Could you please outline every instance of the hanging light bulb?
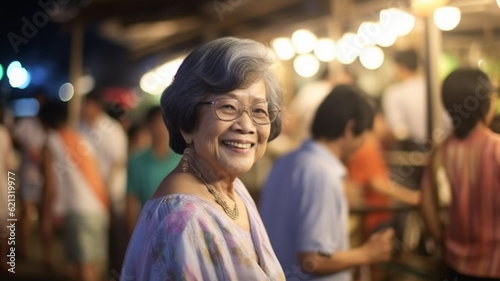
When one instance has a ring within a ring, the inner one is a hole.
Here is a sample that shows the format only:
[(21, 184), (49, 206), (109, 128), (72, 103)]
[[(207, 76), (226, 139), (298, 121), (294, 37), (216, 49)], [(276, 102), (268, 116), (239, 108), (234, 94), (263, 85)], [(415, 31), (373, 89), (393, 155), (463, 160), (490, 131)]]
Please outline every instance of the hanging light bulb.
[(342, 37), (337, 43), (337, 59), (340, 63), (345, 64), (350, 64), (355, 61), (361, 52), (363, 48), (361, 41), (361, 39), (357, 34), (353, 33), (345, 33)]
[(364, 46), (369, 46), (374, 45), (376, 44), (378, 39), (377, 38), (381, 35), (382, 31), (382, 27), (380, 23), (376, 22), (367, 21), (361, 23), (358, 29), (357, 34), (362, 42)]
[(382, 64), (384, 61), (384, 57), (385, 59), (384, 53), (381, 48), (380, 48), (376, 46), (372, 46), (372, 47), (365, 48), (361, 53), (359, 58), (362, 65), (366, 68), (372, 70), (378, 69)]
[(406, 12), (402, 10), (395, 8), (390, 8), (389, 10), (393, 15), (394, 18), (393, 23), (395, 26), (396, 31), (399, 37), (400, 36), (404, 36), (410, 33), (413, 29), (415, 25), (415, 18), (413, 15)]
[(449, 1), (450, 0), (411, 0), (411, 7), (412, 13), (413, 13), (420, 16), (429, 16), (433, 14), (433, 13), (437, 8), (445, 6)]
[(320, 65), (319, 61), (318, 60), (314, 55), (310, 54), (303, 54), (305, 55), (300, 55), (295, 58), (294, 61), (294, 68), (297, 74), (298, 74), (303, 77), (308, 78), (313, 76), (318, 72)]
[(320, 38), (317, 42), (314, 51), (314, 53), (319, 60), (324, 62), (328, 62), (333, 60), (335, 57), (336, 49), (335, 44), (333, 40), (329, 38)]
[(296, 52), (299, 54), (305, 54), (310, 52), (313, 50), (317, 40), (317, 36), (310, 31), (305, 29), (300, 29), (295, 31), (292, 35), (291, 39)]
[(394, 45), (397, 40), (398, 37), (396, 28), (392, 25), (390, 25), (382, 28), (382, 32), (380, 34), (376, 39), (376, 44), (382, 47), (389, 47), (393, 45)]
[(434, 22), (438, 28), (444, 31), (448, 31), (452, 30), (459, 24), (461, 17), (461, 13), (459, 8), (455, 7), (445, 6), (447, 7), (443, 7), (439, 8), (435, 11), (433, 16)]
[(294, 57), (295, 56), (295, 52), (291, 39), (286, 37), (281, 37), (273, 39), (271, 44), (277, 55), (281, 60), (288, 60)]

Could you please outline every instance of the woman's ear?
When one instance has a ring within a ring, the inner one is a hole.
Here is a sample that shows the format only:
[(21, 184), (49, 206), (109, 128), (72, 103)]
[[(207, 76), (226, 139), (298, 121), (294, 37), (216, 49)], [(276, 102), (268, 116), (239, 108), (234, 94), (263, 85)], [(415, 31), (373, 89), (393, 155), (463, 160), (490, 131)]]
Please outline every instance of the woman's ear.
[(186, 133), (184, 130), (180, 130), (180, 132), (182, 135), (184, 139), (187, 144), (191, 144), (192, 141), (192, 137), (190, 133)]

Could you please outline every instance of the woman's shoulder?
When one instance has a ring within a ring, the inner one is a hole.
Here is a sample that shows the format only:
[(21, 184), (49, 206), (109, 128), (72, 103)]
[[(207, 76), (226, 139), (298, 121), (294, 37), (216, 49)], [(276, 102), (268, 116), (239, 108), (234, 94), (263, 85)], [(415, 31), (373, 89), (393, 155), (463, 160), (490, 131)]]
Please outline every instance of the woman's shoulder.
[(180, 193), (178, 194), (169, 194), (154, 198), (147, 201), (143, 209), (143, 213), (155, 213), (158, 219), (161, 219), (168, 216), (177, 215), (181, 215), (188, 214), (192, 216), (197, 215), (201, 211), (205, 209), (206, 202), (201, 198), (193, 194), (186, 194)]
[(145, 205), (142, 211), (136, 227), (136, 231), (148, 233), (152, 234), (160, 232), (164, 235), (169, 235), (173, 238), (197, 230), (201, 225), (208, 226), (214, 226), (214, 220), (204, 200), (195, 195), (189, 194), (170, 194), (158, 198), (150, 199)]
[[(136, 224), (135, 229), (128, 246), (127, 253), (124, 264), (124, 269), (132, 275), (142, 276), (136, 280), (149, 279), (141, 275), (153, 274), (148, 266), (158, 262), (162, 266), (169, 267), (169, 263), (176, 260), (171, 256), (181, 254), (188, 248), (196, 249), (203, 240), (200, 235), (205, 228), (212, 229), (214, 228), (209, 215), (205, 212), (202, 200), (193, 195), (187, 194), (170, 194), (147, 201)], [(182, 249), (180, 252), (175, 249)]]
[(202, 197), (199, 186), (199, 182), (194, 178), (185, 173), (184, 173), (175, 170), (168, 175), (162, 180), (157, 189), (153, 195), (152, 199), (163, 197), (169, 195), (183, 194), (198, 195)]
[[(174, 213), (178, 215), (181, 213), (187, 213), (193, 215), (199, 215), (205, 213), (210, 214), (215, 210), (199, 190), (199, 186), (188, 180), (183, 179), (181, 175), (172, 177), (168, 176), (160, 185), (158, 189), (153, 196), (144, 207), (144, 210), (150, 209), (154, 210), (157, 209), (166, 214)], [(244, 184), (240, 179), (236, 178), (234, 182), (234, 187), (240, 196), (247, 197), (251, 197)]]
[[(162, 228), (160, 231), (174, 234), (182, 232), (189, 232), (195, 230), (200, 227), (206, 228), (211, 231), (226, 230), (231, 227), (217, 209), (204, 196), (199, 193), (199, 185), (194, 185), (190, 181), (190, 177), (184, 178), (182, 173), (174, 177), (167, 176), (153, 196), (145, 205), (141, 213), (139, 220), (143, 227), (150, 229), (157, 227)], [(247, 207), (254, 205), (253, 201), (241, 180), (236, 179), (234, 183), (236, 192), (238, 193)]]

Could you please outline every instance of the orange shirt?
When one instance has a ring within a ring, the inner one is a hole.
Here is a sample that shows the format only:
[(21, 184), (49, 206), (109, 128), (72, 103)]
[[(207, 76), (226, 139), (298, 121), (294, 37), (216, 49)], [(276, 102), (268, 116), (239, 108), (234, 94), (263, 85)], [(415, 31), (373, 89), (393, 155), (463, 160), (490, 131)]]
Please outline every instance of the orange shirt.
[(82, 140), (82, 138), (78, 132), (69, 128), (64, 128), (58, 131), (59, 133), (69, 157), (74, 160), (75, 166), (79, 169), (94, 193), (104, 206), (108, 209), (110, 204), (104, 180), (101, 177), (98, 169), (97, 160), (92, 153), (84, 153), (82, 147), (84, 147)]
[[(370, 135), (371, 136), (367, 136), (363, 144), (350, 158), (347, 164), (349, 178), (359, 184), (364, 189), (363, 193), (367, 206), (386, 206), (390, 203), (390, 198), (375, 191), (369, 186), (370, 181), (375, 178), (389, 178), (389, 173), (380, 146), (375, 137)], [(389, 221), (392, 217), (391, 212), (378, 212), (367, 215), (365, 221), (365, 230), (369, 233), (373, 231), (381, 223)]]

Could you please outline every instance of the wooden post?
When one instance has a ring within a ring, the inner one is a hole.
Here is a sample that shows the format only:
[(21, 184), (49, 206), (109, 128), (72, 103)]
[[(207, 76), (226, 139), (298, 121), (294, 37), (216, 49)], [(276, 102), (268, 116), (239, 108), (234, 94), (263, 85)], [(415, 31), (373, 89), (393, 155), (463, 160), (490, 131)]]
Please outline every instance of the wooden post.
[(442, 110), (440, 98), (440, 86), (438, 65), (442, 47), (442, 33), (434, 24), (432, 16), (428, 16), (424, 18), (424, 39), (423, 37), (425, 56), (425, 71), (427, 86), (427, 97), (428, 119), (427, 123), (429, 140), (430, 138), (433, 142), (433, 143), (442, 141), (441, 136), (442, 138)]
[[(345, 15), (349, 13), (350, 0), (330, 0), (330, 15), (331, 19), (329, 22), (328, 29), (329, 37), (335, 41), (338, 41), (341, 37), (343, 33), (343, 29), (345, 22)], [(329, 74), (331, 78), (335, 81), (340, 80), (343, 75), (344, 71), (344, 67), (337, 59), (333, 59), (328, 65), (329, 69)]]

